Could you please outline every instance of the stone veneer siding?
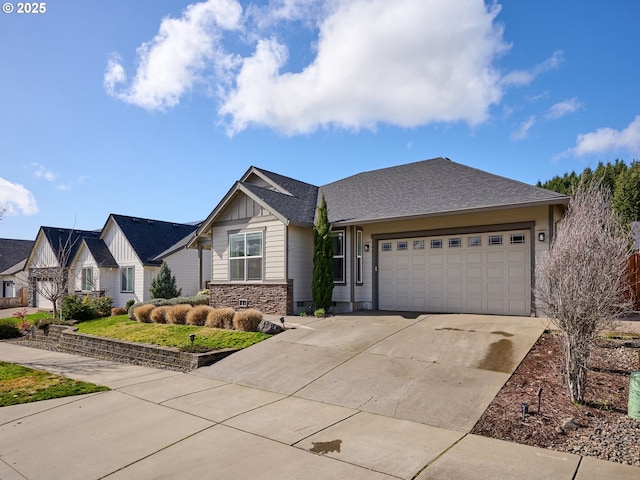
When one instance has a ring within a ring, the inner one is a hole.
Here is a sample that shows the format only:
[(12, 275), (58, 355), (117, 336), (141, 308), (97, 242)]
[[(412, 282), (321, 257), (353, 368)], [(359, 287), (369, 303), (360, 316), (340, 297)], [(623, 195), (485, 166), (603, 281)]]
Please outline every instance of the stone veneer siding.
[(287, 283), (266, 283), (252, 284), (248, 283), (228, 284), (230, 283), (220, 284), (210, 283), (209, 288), (211, 297), (210, 304), (214, 307), (230, 307), (236, 310), (241, 309), (240, 300), (246, 300), (247, 304), (246, 308), (251, 308), (256, 309), (265, 314), (285, 315), (289, 315), (293, 314), (293, 280)]

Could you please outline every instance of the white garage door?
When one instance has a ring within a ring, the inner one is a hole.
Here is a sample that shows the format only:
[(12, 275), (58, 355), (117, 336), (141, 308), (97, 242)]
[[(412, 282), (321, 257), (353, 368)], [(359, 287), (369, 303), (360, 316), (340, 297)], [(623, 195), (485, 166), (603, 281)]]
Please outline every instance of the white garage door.
[(44, 309), (53, 309), (53, 303), (45, 297), (50, 296), (45, 292), (49, 292), (53, 291), (53, 286), (52, 282), (46, 281), (38, 281), (38, 285), (36, 289), (36, 307)]
[(531, 298), (530, 245), (529, 230), (458, 235), (382, 240), (378, 242), (379, 256), (379, 309), (384, 310), (415, 311), (453, 313), (480, 313), (514, 315), (529, 315)]

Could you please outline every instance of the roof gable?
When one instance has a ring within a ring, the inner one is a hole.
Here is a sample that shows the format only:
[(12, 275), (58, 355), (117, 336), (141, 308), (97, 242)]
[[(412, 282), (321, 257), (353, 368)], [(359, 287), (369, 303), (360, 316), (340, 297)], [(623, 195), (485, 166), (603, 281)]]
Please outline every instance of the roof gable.
[(44, 239), (48, 244), (58, 262), (58, 265), (66, 268), (70, 266), (71, 262), (75, 256), (83, 238), (99, 238), (100, 231), (91, 231), (42, 226), (41, 227), (27, 262), (33, 261), (34, 250), (38, 245), (38, 239)]
[(335, 223), (368, 222), (431, 215), (439, 215), (486, 209), (492, 209), (544, 204), (561, 204), (569, 202), (566, 196), (460, 164), (445, 158), (437, 158), (408, 164), (361, 173), (320, 187), (320, 195), (324, 195), (327, 202), (330, 222)]
[(112, 214), (108, 217), (117, 225), (142, 263), (146, 265), (160, 265), (162, 260), (156, 259), (156, 257), (186, 237), (190, 236), (198, 227), (195, 225), (183, 224)]
[(83, 238), (83, 244), (88, 250), (98, 266), (101, 268), (117, 268), (118, 264), (111, 253), (103, 240), (99, 238)]

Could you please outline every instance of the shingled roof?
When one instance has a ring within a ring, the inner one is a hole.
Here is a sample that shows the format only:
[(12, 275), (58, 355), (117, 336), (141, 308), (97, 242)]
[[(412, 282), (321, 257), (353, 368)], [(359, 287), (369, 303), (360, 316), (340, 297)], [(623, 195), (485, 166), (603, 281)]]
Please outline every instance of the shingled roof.
[(62, 260), (66, 264), (62, 267), (68, 267), (70, 263), (73, 260), (83, 238), (95, 239), (99, 238), (100, 231), (92, 231), (42, 226), (41, 230), (54, 252), (59, 261)]
[(196, 225), (185, 224), (168, 222), (121, 215), (111, 214), (109, 218), (113, 220), (119, 227), (142, 263), (146, 265), (160, 265), (162, 260), (155, 258), (160, 254), (190, 235), (197, 229)]
[(118, 268), (118, 264), (106, 245), (102, 239), (96, 238), (84, 238), (83, 241), (99, 267), (110, 268)]
[[(15, 269), (13, 267), (20, 264), (24, 264), (35, 242), (31, 240), (7, 239), (0, 238), (0, 274), (9, 274), (14, 273)], [(7, 271), (11, 268), (11, 272)]]
[(320, 187), (320, 195), (324, 195), (328, 204), (329, 220), (333, 223), (362, 223), (416, 217), (428, 215), (438, 215), (522, 206), (561, 204), (569, 202), (567, 196), (460, 164), (445, 158), (437, 158), (408, 164), (361, 173)]

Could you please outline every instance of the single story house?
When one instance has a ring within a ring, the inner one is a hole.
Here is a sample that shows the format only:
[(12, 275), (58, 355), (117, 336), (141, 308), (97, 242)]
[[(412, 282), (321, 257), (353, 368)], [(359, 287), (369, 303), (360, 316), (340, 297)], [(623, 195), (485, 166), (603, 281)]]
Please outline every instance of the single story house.
[(536, 256), (548, 249), (569, 199), (563, 195), (463, 165), (443, 157), (357, 174), (323, 186), (316, 186), (252, 166), (228, 192), (198, 229), (189, 247), (211, 250), (211, 301), (213, 305), (257, 308), (266, 313), (295, 314), (312, 309), (313, 228), (318, 204), (323, 196), (326, 200), (334, 239), (334, 270), (333, 311), (382, 310), (529, 315), (537, 314), (533, 292)]
[(23, 288), (27, 283), (26, 277), (24, 273), (24, 266), (35, 241), (30, 240), (10, 239), (0, 239), (0, 299), (8, 299), (0, 301), (0, 307), (5, 306), (18, 306), (22, 305), (22, 301), (17, 301), (21, 294)]

